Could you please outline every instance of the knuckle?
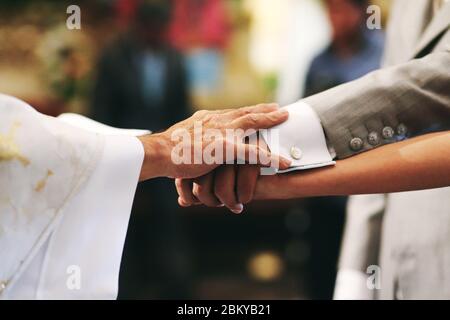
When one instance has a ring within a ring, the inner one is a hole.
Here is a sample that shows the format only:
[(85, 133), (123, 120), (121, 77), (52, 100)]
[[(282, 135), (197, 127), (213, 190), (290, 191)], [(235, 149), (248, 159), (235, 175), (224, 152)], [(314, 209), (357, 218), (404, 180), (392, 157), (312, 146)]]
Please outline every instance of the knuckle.
[(213, 113), (208, 116), (207, 115), (208, 120), (219, 122), (221, 122), (223, 118), (223, 116), (220, 116), (222, 115), (215, 113)]
[(202, 193), (202, 187), (198, 185), (195, 185), (193, 188), (192, 192), (195, 197), (201, 197)]
[(205, 110), (199, 110), (195, 112), (194, 115), (194, 116), (201, 117), (205, 116), (207, 113), (207, 111)]
[(243, 115), (247, 115), (251, 113), (252, 111), (252, 107), (249, 106), (241, 108), (241, 114)]
[(245, 116), (246, 118), (247, 123), (251, 124), (255, 124), (257, 123), (259, 118), (256, 114), (250, 113)]
[(202, 185), (198, 185), (197, 187), (197, 191), (200, 196), (204, 195), (207, 189)]
[(211, 122), (209, 121), (213, 120), (214, 116), (213, 115), (208, 113), (204, 113), (200, 120), (204, 122)]

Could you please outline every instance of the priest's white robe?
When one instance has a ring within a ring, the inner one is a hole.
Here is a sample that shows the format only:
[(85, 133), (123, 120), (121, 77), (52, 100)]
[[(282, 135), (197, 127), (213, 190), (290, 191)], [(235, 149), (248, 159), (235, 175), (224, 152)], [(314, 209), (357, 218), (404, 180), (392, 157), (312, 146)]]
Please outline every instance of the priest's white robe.
[(118, 277), (122, 252), (134, 195), (144, 156), (143, 146), (136, 137), (147, 132), (136, 130), (121, 130), (105, 126), (80, 116), (68, 114), (56, 118), (43, 115), (22, 101), (0, 93), (0, 299), (115, 299), (118, 291)]

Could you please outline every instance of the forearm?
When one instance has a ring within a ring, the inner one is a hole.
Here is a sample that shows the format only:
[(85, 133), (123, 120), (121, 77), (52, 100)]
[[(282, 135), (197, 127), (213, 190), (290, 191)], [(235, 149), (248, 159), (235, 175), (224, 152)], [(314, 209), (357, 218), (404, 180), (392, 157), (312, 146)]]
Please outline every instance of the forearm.
[[(409, 136), (418, 136), (425, 130), (436, 126), (445, 129), (450, 128), (450, 97), (448, 90), (450, 83), (450, 52), (439, 52), (401, 64), (378, 70), (358, 79), (333, 88), (302, 100), (314, 109), (319, 117), (323, 128), (326, 134), (328, 143), (333, 146), (339, 160), (394, 142), (394, 138), (381, 138), (383, 129), (389, 127), (398, 132), (400, 123), (405, 128)], [(364, 143), (361, 147), (349, 148), (350, 141), (356, 136), (366, 142), (371, 131), (377, 133), (380, 138), (376, 144)]]
[(387, 145), (365, 153), (337, 162), (337, 166), (280, 175), (261, 177), (258, 181), (255, 193), (255, 199), (283, 199), (329, 195), (342, 195), (396, 192), (450, 186), (450, 131), (427, 135), (394, 144)]

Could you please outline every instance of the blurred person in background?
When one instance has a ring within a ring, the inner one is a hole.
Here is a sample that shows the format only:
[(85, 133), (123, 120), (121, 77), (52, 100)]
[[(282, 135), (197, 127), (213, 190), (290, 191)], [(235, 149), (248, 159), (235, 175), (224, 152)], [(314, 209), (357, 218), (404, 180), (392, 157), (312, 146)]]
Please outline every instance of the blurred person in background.
[[(314, 58), (307, 74), (305, 89), (305, 97), (324, 91), (333, 87), (359, 78), (370, 72), (379, 68), (383, 51), (384, 38), (383, 33), (377, 30), (368, 30), (365, 25), (366, 17), (366, 9), (369, 4), (369, 0), (324, 0), (332, 30), (331, 43), (319, 55)], [(343, 228), (345, 219), (346, 197), (309, 198), (306, 203), (306, 208), (310, 216), (310, 234), (311, 258), (308, 263), (311, 299), (331, 299), (333, 292), (336, 275), (338, 257)]]
[(331, 43), (318, 55), (313, 60), (308, 72), (305, 87), (305, 96), (309, 96), (331, 88), (340, 84), (354, 80), (380, 67), (381, 59), (383, 52), (384, 37), (382, 32), (377, 30), (368, 30), (365, 24), (366, 20), (366, 9), (369, 4), (369, 0), (324, 0), (332, 30), (332, 36)]
[(185, 53), (186, 66), (191, 92), (194, 97), (210, 95), (211, 93), (215, 92), (223, 86), (225, 50), (230, 38), (231, 29), (225, 1), (221, 0), (173, 0), (173, 16), (170, 33), (171, 39), (175, 46)]
[[(168, 127), (172, 124), (186, 118), (189, 112), (189, 102), (186, 75), (181, 54), (169, 44), (168, 37), (171, 14), (171, 1), (140, 1), (135, 8), (135, 17), (131, 19), (128, 31), (105, 49), (98, 64), (97, 78), (93, 93), (92, 110), (94, 119), (113, 126), (125, 128), (152, 128), (155, 132)], [(140, 184), (137, 190), (122, 265), (119, 298), (189, 298), (189, 285), (186, 280), (189, 276), (189, 262), (179, 209), (176, 204), (176, 194), (171, 181), (163, 177)]]

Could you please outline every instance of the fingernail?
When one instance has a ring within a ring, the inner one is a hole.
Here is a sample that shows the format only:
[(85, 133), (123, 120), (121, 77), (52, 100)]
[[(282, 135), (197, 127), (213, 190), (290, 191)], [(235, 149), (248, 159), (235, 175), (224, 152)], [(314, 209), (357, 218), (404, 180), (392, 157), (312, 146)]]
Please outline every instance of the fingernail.
[(230, 209), (233, 213), (238, 214), (240, 214), (243, 210), (243, 204), (237, 204), (234, 208)]
[(179, 197), (178, 199), (178, 203), (181, 205), (179, 206), (188, 207), (191, 205), (188, 203), (187, 203), (184, 201)]
[(224, 204), (221, 204), (216, 207), (224, 207)]
[(289, 112), (285, 109), (281, 109), (275, 112), (279, 113), (281, 115), (286, 116), (284, 115), (289, 115)]

